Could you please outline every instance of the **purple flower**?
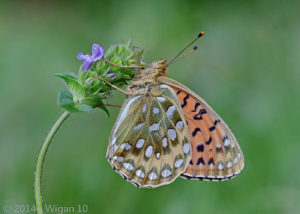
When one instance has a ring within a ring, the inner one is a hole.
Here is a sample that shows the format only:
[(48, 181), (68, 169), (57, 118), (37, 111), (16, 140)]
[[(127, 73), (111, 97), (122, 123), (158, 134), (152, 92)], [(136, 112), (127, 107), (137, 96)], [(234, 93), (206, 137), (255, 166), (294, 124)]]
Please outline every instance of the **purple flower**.
[(85, 55), (81, 53), (78, 54), (77, 57), (78, 60), (84, 60), (82, 64), (82, 72), (84, 72), (86, 71), (92, 66), (93, 62), (94, 62), (101, 59), (103, 56), (103, 48), (97, 44), (93, 44), (92, 47), (92, 56), (88, 54), (85, 54)]
[(107, 75), (112, 75), (109, 77), (114, 78), (115, 76), (115, 74), (111, 72), (108, 72)]

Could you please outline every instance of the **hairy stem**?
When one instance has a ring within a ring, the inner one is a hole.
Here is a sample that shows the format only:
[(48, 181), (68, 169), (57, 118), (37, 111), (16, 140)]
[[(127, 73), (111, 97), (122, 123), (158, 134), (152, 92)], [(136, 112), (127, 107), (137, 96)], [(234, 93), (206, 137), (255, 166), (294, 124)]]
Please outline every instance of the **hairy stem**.
[(35, 179), (34, 183), (35, 191), (35, 198), (37, 214), (43, 214), (42, 194), (41, 185), (41, 181), (42, 171), (46, 154), (52, 140), (58, 130), (65, 120), (69, 117), (70, 113), (71, 112), (65, 111), (63, 111), (58, 117), (50, 128), (41, 146), (36, 165), (35, 174)]

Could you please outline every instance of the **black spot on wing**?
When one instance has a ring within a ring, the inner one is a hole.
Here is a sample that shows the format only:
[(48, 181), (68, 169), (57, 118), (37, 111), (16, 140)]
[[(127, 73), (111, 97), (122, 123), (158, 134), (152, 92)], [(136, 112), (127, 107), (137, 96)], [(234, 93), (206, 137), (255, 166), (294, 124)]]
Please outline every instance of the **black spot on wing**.
[(218, 125), (216, 124), (221, 122), (220, 121), (219, 119), (214, 121), (214, 125)]
[(197, 162), (197, 166), (198, 165), (202, 164), (205, 165), (205, 163), (202, 157), (200, 157)]
[(201, 131), (200, 128), (197, 127), (197, 129), (196, 127), (192, 133), (192, 136), (195, 137), (198, 131), (199, 133)]
[(197, 109), (200, 104), (198, 101), (195, 105), (194, 110), (191, 112), (196, 112)]
[(199, 114), (202, 114), (200, 115), (205, 114), (207, 113), (206, 109), (200, 109)]
[(211, 131), (215, 130), (215, 126), (211, 126), (209, 129), (209, 131)]
[(196, 120), (202, 120), (203, 118), (201, 115), (197, 114), (193, 117), (195, 121)]
[(185, 102), (180, 106), (183, 108), (187, 105), (187, 101), (189, 97), (188, 93), (183, 100)]
[(189, 163), (191, 165), (193, 165), (193, 161), (191, 159)]
[(180, 91), (177, 91), (176, 95), (177, 93), (177, 95), (181, 93), (181, 90), (178, 90)]
[(214, 164), (214, 159), (212, 158), (210, 158), (208, 162), (208, 165), (213, 164)]
[(207, 113), (206, 109), (200, 109), (198, 113), (198, 115), (197, 113), (194, 117), (195, 120), (202, 120), (202, 118), (203, 120), (202, 115)]
[(207, 145), (209, 145), (212, 141), (212, 137), (210, 135), (209, 139), (204, 143)]
[(203, 152), (204, 150), (204, 145), (203, 144), (199, 144), (197, 147), (197, 151), (199, 152)]

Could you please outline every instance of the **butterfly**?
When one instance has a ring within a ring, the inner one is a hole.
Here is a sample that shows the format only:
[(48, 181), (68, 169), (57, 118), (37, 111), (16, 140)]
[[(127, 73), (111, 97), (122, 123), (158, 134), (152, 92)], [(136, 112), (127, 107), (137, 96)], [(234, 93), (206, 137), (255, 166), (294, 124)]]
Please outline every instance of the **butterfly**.
[(150, 64), (147, 68), (139, 70), (127, 89), (128, 97), (121, 109), (120, 113), (112, 131), (106, 157), (113, 169), (125, 179), (138, 187), (157, 187), (171, 183), (179, 176), (188, 179), (194, 179), (214, 181), (222, 181), (235, 177), (244, 168), (244, 160), (242, 151), (235, 137), (227, 125), (211, 107), (199, 96), (189, 88), (174, 80), (167, 77), (168, 66), (165, 60), (159, 60)]

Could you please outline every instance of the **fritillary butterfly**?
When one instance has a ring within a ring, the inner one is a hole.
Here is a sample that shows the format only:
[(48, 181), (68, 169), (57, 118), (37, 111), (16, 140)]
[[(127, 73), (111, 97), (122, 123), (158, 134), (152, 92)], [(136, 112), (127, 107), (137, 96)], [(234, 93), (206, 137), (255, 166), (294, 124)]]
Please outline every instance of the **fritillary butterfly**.
[(106, 155), (109, 162), (118, 173), (137, 187), (156, 187), (170, 183), (180, 176), (184, 178), (215, 181), (220, 181), (230, 179), (240, 173), (244, 166), (244, 158), (238, 142), (227, 125), (219, 116), (201, 97), (185, 86), (167, 77), (167, 67), (166, 60), (161, 60), (151, 63), (148, 68), (138, 71), (127, 90), (129, 96), (123, 105), (110, 137), (110, 143)]

